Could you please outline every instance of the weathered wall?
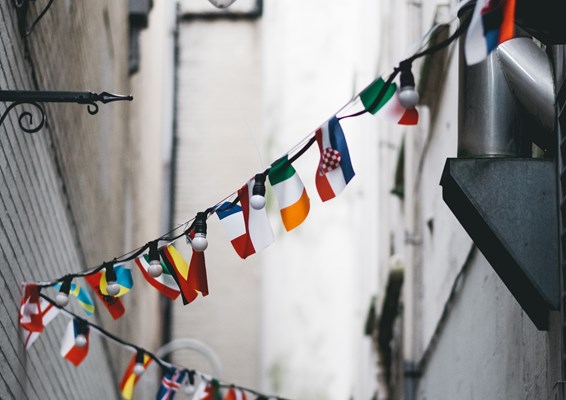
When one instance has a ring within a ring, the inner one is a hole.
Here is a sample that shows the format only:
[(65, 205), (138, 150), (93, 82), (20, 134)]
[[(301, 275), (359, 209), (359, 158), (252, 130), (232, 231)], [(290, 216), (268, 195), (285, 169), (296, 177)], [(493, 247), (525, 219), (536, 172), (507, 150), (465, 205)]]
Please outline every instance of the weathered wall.
[[(129, 131), (129, 103), (102, 104), (96, 117), (89, 115), (85, 107), (73, 104), (45, 105), (49, 125), (34, 135), (22, 134), (17, 125), (18, 113), (12, 112), (0, 129), (0, 226), (0, 278), (5, 289), (0, 294), (0, 323), (2, 330), (0, 337), (0, 398), (114, 398), (128, 353), (111, 348), (117, 362), (111, 364), (107, 347), (97, 335), (92, 335), (89, 356), (78, 369), (59, 356), (59, 339), (68, 320), (61, 316), (51, 324), (28, 352), (23, 349), (19, 337), (17, 316), (20, 297), (19, 283), (28, 280), (42, 280), (91, 267), (131, 249), (132, 244), (141, 244), (131, 221), (142, 219), (134, 207), (135, 186), (141, 184), (132, 165), (135, 142)], [(127, 94), (131, 91), (127, 65), (128, 41), (127, 2), (101, 1), (56, 1), (28, 38), (29, 56), (24, 53), (24, 43), (18, 32), (16, 13), (11, 0), (0, 3), (0, 88), (5, 89), (103, 91)], [(110, 324), (112, 328), (127, 334), (131, 327), (126, 320)], [(31, 2), (30, 23), (47, 2)], [(94, 321), (107, 320), (107, 311), (95, 300), (98, 309)], [(152, 335), (159, 326), (155, 322), (146, 334)], [(126, 299), (126, 307), (134, 311), (130, 300)]]
[[(180, 223), (189, 219), (239, 188), (257, 172), (263, 169), (256, 145), (260, 133), (261, 75), (260, 38), (258, 34), (258, 23), (246, 21), (195, 21), (180, 21), (179, 103), (178, 108), (178, 138), (174, 222)], [(174, 307), (173, 338), (192, 338), (204, 342), (217, 353), (222, 364), (222, 379), (240, 385), (257, 388), (259, 375), (259, 329), (260, 295), (258, 262), (262, 254), (252, 256), (244, 261), (235, 252), (215, 215), (208, 222), (209, 248), (205, 251), (210, 295), (185, 306), (179, 300)], [(213, 372), (210, 361), (195, 351), (176, 351), (173, 358), (175, 362), (209, 373)], [(191, 249), (180, 243), (179, 249), (189, 258)]]
[[(399, 201), (388, 194), (382, 193), (382, 212), (393, 211), (390, 221), (400, 221), (383, 227), (382, 248), (391, 248), (392, 242), (405, 264), (402, 308), (404, 361), (421, 367), (416, 396), (420, 399), (541, 399), (554, 398), (555, 382), (559, 380), (558, 363), (558, 328), (556, 315), (552, 315), (550, 332), (539, 333), (480, 252), (474, 248), (470, 238), (442, 200), (442, 190), (439, 183), (446, 158), (457, 156), (458, 112), (458, 45), (446, 52), (446, 61), (429, 65), (428, 78), (437, 73), (441, 78), (433, 93), (423, 93), (435, 107), (420, 106), (420, 126), (405, 133), (405, 160), (404, 199), (399, 210)], [(447, 7), (431, 0), (418, 5), (388, 2), (386, 15), (399, 23), (387, 27), (389, 36), (408, 35), (404, 42), (386, 48), (382, 59), (390, 65), (394, 65), (400, 47), (410, 52), (436, 19), (447, 22), (459, 3), (454, 1)], [(384, 128), (380, 133), (390, 141), (396, 130)], [(417, 79), (422, 78), (419, 62), (412, 67)], [(383, 159), (393, 169), (393, 160)], [(380, 267), (387, 270), (388, 266), (382, 263)]]

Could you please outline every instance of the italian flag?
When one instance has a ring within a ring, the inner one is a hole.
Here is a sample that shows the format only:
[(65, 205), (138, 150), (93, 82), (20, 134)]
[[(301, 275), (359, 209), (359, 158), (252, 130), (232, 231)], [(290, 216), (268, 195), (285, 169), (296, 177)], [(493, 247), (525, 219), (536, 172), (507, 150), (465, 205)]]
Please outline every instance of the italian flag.
[(418, 112), (415, 108), (411, 109), (404, 108), (399, 102), (396, 84), (392, 83), (386, 90), (384, 95), (378, 104), (373, 104), (386, 82), (380, 77), (374, 81), (360, 93), (359, 97), (365, 109), (372, 114), (376, 114), (379, 110), (379, 115), (400, 125), (416, 125), (418, 122)]
[(170, 273), (166, 265), (162, 261), (161, 264), (163, 271), (162, 275), (156, 278), (152, 277), (148, 272), (149, 268), (149, 256), (145, 254), (135, 259), (135, 261), (147, 282), (150, 284), (161, 293), (172, 300), (175, 300), (179, 296), (180, 292), (179, 288), (175, 280)]
[(280, 209), (282, 220), (286, 230), (290, 231), (300, 225), (307, 218), (310, 208), (310, 200), (301, 179), (294, 168), (288, 161), (288, 156), (284, 156), (272, 164), (268, 174), (270, 183), (275, 193)]

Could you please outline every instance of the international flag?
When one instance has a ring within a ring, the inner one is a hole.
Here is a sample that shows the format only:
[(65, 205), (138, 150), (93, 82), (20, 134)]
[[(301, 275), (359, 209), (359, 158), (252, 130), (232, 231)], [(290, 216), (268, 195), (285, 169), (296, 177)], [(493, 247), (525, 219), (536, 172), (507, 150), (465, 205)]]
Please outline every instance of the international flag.
[(337, 196), (346, 186), (355, 175), (351, 162), (347, 144), (343, 131), (337, 118), (334, 116), (326, 122), (316, 131), (315, 136), (320, 152), (320, 158), (315, 179), (317, 190), (322, 201), (327, 201)]
[(171, 299), (174, 300), (179, 296), (180, 292), (179, 288), (175, 280), (169, 271), (165, 263), (161, 262), (161, 266), (164, 272), (159, 277), (155, 278), (148, 273), (149, 265), (149, 256), (145, 254), (135, 259), (135, 261), (147, 282), (150, 284), (162, 294)]
[[(133, 286), (133, 281), (131, 269), (122, 265), (115, 265), (114, 268), (116, 275), (116, 282), (120, 285), (120, 290), (118, 294), (113, 297), (118, 297), (122, 296), (128, 292)], [(103, 295), (108, 295), (107, 288), (107, 284), (105, 270), (100, 271), (103, 272), (100, 277), (100, 290)]]
[(222, 396), (219, 383), (216, 379), (212, 379), (212, 380), (204, 384), (204, 390), (198, 391), (195, 395), (194, 399), (203, 400), (222, 400)]
[(238, 253), (240, 257), (245, 258), (264, 249), (274, 242), (274, 236), (267, 214), (265, 207), (259, 210), (254, 209), (250, 205), (250, 199), (255, 181), (255, 176), (245, 184), (238, 190), (238, 194), (241, 206), (245, 232), (241, 241), (242, 250)]
[[(77, 299), (82, 308), (83, 308), (88, 316), (91, 316), (94, 312), (95, 306), (93, 301), (90, 295), (87, 290), (83, 288), (79, 285), (73, 282), (71, 282), (69, 294), (74, 295)], [(53, 287), (56, 289), (60, 289), (62, 283), (58, 283)]]
[(61, 350), (60, 352), (62, 356), (76, 366), (80, 365), (87, 355), (89, 346), (89, 335), (90, 331), (87, 324), (85, 327), (86, 332), (84, 333), (87, 340), (85, 346), (81, 347), (76, 346), (75, 340), (80, 331), (80, 326), (81, 322), (74, 318), (68, 325), (62, 340)]
[(205, 261), (204, 252), (199, 252), (193, 251), (189, 265), (173, 245), (169, 244), (159, 250), (162, 259), (171, 275), (175, 280), (180, 290), (183, 301), (185, 305), (195, 300), (199, 293), (203, 296), (208, 296), (208, 288)]
[[(59, 313), (59, 309), (51, 303), (44, 299), (40, 299), (40, 310), (42, 321), (44, 327), (48, 325)], [(26, 329), (22, 327), (22, 335), (25, 348), (28, 350), (36, 339), (40, 336), (40, 332), (33, 332)]]
[(228, 390), (224, 400), (248, 400), (244, 391), (234, 387), (230, 387)]
[(272, 164), (269, 171), (269, 180), (277, 198), (283, 223), (287, 231), (289, 231), (300, 225), (306, 218), (310, 210), (310, 201), (303, 183), (295, 169), (288, 161), (288, 156), (284, 156)]
[(243, 259), (255, 252), (248, 248), (249, 238), (246, 231), (246, 226), (244, 221), (244, 217), (241, 206), (237, 204), (232, 205), (230, 202), (225, 202), (216, 210), (216, 214), (221, 222), (223, 227), (237, 254)]
[(116, 320), (120, 318), (125, 312), (125, 308), (123, 304), (119, 298), (106, 295), (101, 292), (100, 285), (103, 272), (98, 272), (92, 275), (84, 276), (86, 280), (93, 289), (96, 294), (106, 307), (110, 313), (112, 317)]
[[(141, 376), (136, 376), (134, 373), (134, 369), (136, 362), (136, 355), (134, 355), (127, 367), (123, 376), (120, 383), (120, 389), (123, 399), (130, 400), (132, 399), (135, 385), (137, 383)], [(152, 359), (146, 354), (144, 354), (144, 366), (147, 370), (147, 367)]]
[(411, 109), (407, 109), (402, 106), (398, 99), (398, 93), (397, 86), (394, 82), (388, 87), (379, 103), (372, 105), (386, 83), (381, 77), (375, 80), (366, 88), (360, 93), (359, 97), (365, 109), (370, 113), (375, 114), (380, 111), (377, 115), (401, 125), (417, 125), (419, 116), (416, 108)]
[(468, 28), (464, 49), (466, 61), (468, 65), (476, 64), (482, 61), (500, 44), (514, 37), (514, 22), (515, 16), (516, 0), (478, 0), (474, 9), (471, 22)]
[(24, 292), (20, 303), (19, 320), (21, 327), (31, 332), (42, 332), (44, 328), (41, 311), (40, 303), (39, 288), (36, 284), (26, 283), (23, 287)]
[(187, 377), (187, 371), (178, 370), (173, 368), (168, 371), (163, 378), (161, 382), (161, 385), (157, 394), (157, 400), (173, 400), (175, 395)]

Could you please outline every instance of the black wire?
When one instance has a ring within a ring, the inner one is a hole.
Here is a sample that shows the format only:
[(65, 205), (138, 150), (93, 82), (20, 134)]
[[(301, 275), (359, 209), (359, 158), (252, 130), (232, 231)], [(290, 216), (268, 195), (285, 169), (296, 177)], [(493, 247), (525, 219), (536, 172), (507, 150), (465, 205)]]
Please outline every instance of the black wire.
[[(75, 313), (66, 309), (66, 308), (59, 306), (54, 300), (42, 293), (39, 293), (40, 297), (47, 301), (52, 305), (70, 315), (77, 320), (95, 329), (104, 335), (110, 338), (114, 341), (124, 346), (132, 348), (148, 356), (153, 360), (165, 371), (169, 371), (172, 369), (176, 369), (181, 371), (185, 371), (190, 375), (194, 375), (197, 371), (182, 367), (182, 369), (175, 365), (163, 362), (162, 360), (153, 353), (141, 347), (126, 341), (109, 332), (100, 326), (89, 321), (81, 317)], [(222, 383), (217, 379), (220, 388), (234, 388), (251, 393), (257, 396), (265, 396), (265, 395), (252, 389), (233, 384)], [(275, 397), (276, 399), (283, 400), (288, 400), (280, 397)]]

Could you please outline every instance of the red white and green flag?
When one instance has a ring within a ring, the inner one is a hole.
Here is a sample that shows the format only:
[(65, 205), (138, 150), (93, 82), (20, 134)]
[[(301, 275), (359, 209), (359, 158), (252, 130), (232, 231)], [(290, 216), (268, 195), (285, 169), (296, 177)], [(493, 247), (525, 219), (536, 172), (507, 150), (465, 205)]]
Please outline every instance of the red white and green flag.
[(135, 259), (135, 262), (139, 268), (147, 282), (150, 284), (162, 294), (167, 297), (173, 300), (177, 299), (180, 293), (179, 287), (174, 279), (165, 263), (161, 262), (161, 266), (164, 272), (160, 276), (155, 278), (150, 275), (148, 271), (150, 266), (149, 261), (149, 256), (145, 254)]
[(398, 96), (397, 86), (394, 82), (387, 88), (383, 97), (377, 104), (373, 104), (386, 83), (381, 77), (375, 80), (360, 93), (359, 97), (365, 109), (372, 114), (380, 116), (388, 120), (395, 122), (400, 125), (417, 125), (419, 116), (416, 108), (410, 109), (405, 108), (399, 103)]
[(310, 200), (302, 181), (294, 168), (288, 161), (288, 156), (284, 156), (272, 164), (269, 171), (269, 180), (277, 198), (283, 223), (287, 231), (289, 231), (300, 225), (306, 218), (310, 210)]

